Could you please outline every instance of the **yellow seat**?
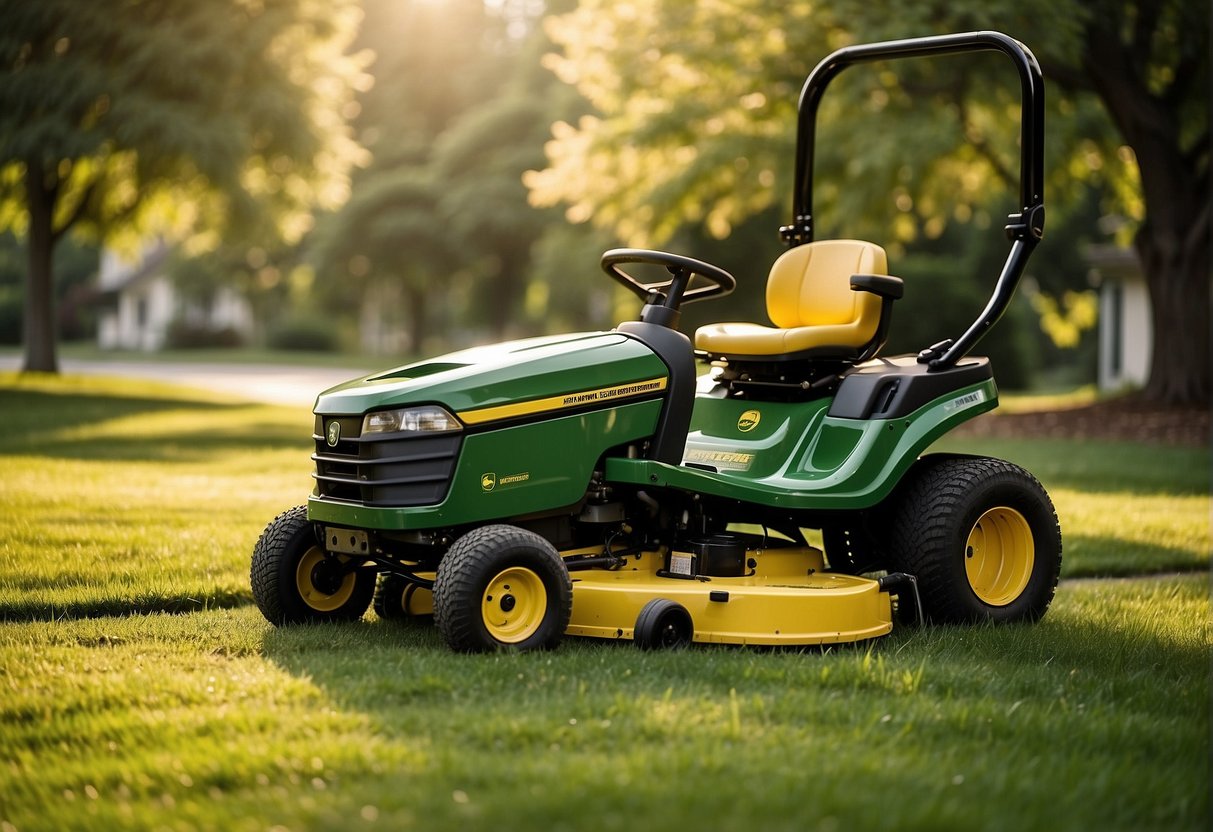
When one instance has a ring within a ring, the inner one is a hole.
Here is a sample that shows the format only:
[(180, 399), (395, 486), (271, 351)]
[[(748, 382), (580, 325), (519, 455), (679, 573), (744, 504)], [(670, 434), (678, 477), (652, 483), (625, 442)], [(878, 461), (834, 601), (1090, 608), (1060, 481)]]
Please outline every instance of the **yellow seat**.
[(788, 356), (806, 353), (845, 358), (860, 357), (873, 343), (879, 330), (882, 311), (882, 297), (869, 291), (852, 291), (850, 277), (859, 274), (887, 275), (887, 257), (883, 248), (868, 242), (853, 240), (831, 240), (804, 244), (791, 249), (778, 258), (772, 267), (766, 289), (767, 310), (774, 327), (748, 323), (717, 323), (698, 328), (695, 337), (695, 347), (715, 356), (755, 358)]

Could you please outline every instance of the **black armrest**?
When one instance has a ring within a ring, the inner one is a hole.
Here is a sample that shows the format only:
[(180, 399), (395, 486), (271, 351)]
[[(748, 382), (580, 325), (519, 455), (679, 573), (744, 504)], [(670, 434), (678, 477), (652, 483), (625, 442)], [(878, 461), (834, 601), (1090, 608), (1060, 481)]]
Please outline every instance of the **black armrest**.
[(894, 300), (903, 297), (904, 291), (904, 284), (902, 279), (893, 276), (866, 274), (857, 274), (850, 277), (850, 286), (853, 291), (865, 291), (882, 297)]
[(876, 332), (873, 339), (860, 356), (860, 362), (868, 360), (877, 354), (885, 344), (890, 326), (893, 303), (904, 295), (904, 284), (901, 278), (886, 275), (856, 274), (850, 277), (850, 287), (852, 291), (868, 292), (881, 298), (880, 314)]

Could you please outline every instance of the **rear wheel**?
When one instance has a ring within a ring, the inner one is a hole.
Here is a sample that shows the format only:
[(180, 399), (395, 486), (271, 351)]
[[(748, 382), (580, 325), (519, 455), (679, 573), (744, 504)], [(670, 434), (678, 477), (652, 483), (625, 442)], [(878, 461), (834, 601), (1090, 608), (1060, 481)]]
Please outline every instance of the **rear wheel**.
[(494, 525), (473, 530), (457, 540), (440, 562), (435, 581), (434, 596), (435, 623), (451, 648), (461, 652), (479, 652), (495, 649), (533, 650), (556, 647), (571, 617), (572, 587), (566, 566), (555, 548), (541, 536), (514, 526)]
[(942, 622), (996, 621), (1001, 622), (1029, 621), (1042, 617), (1052, 601), (1060, 572), (1062, 543), (1055, 510), (1045, 490), (1033, 476), (1015, 464), (991, 458), (951, 457), (936, 460), (924, 459), (910, 474), (897, 500), (892, 545), (896, 569), (917, 576), (925, 614), (932, 620)]
[(298, 506), (278, 516), (265, 528), (254, 549), (250, 573), (250, 580), (255, 602), (267, 620), (277, 625), (307, 622), (356, 620), (364, 614), (371, 601), (375, 585), (375, 573), (367, 569), (353, 566), (345, 556), (330, 554), (318, 545), (312, 525), (307, 519), (306, 506)]

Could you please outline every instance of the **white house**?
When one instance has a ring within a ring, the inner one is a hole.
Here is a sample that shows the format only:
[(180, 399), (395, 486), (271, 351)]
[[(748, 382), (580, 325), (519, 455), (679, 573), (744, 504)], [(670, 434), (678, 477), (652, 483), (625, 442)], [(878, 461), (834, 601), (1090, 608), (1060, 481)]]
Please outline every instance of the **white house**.
[(1150, 298), (1139, 260), (1134, 250), (1110, 245), (1095, 245), (1087, 253), (1093, 284), (1099, 287), (1100, 298), (1099, 319), (1099, 352), (1098, 383), (1101, 390), (1118, 390), (1127, 387), (1142, 387), (1148, 381), (1152, 351), (1152, 324)]
[(251, 309), (245, 299), (229, 287), (219, 287), (207, 301), (183, 298), (167, 273), (170, 249), (164, 242), (156, 242), (146, 247), (134, 263), (107, 249), (102, 252), (98, 282), (103, 301), (98, 320), (98, 342), (100, 348), (151, 351), (165, 347), (170, 327), (177, 320), (196, 328), (214, 331), (232, 329), (247, 340), (253, 326)]

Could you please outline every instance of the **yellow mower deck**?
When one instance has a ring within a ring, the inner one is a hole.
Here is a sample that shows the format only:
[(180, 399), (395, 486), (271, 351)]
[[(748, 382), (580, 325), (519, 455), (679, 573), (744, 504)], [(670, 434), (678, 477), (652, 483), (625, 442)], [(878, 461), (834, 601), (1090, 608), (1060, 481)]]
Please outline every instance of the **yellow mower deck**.
[(858, 641), (885, 635), (893, 629), (890, 594), (881, 591), (875, 580), (825, 572), (822, 551), (808, 546), (747, 551), (747, 560), (756, 563), (744, 577), (680, 578), (659, 574), (666, 562), (662, 553), (653, 552), (627, 557), (624, 567), (618, 571), (592, 570), (574, 572), (572, 616), (566, 634), (613, 639), (633, 639), (636, 620), (645, 604), (659, 597), (680, 603), (692, 617), (695, 642), (773, 645), (807, 645)]

